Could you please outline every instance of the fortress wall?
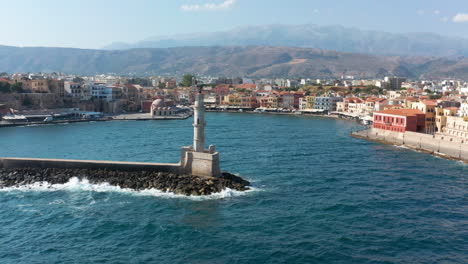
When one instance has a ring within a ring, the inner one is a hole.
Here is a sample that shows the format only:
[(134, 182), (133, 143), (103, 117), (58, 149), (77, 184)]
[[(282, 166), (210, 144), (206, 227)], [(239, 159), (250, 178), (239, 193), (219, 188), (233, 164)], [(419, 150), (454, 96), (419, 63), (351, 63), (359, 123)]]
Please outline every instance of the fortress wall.
[(179, 173), (180, 169), (180, 164), (160, 163), (151, 163), (129, 162), (98, 161), (72, 160), (46, 159), (15, 158), (0, 158), (0, 168), (43, 168), (78, 169), (103, 169), (116, 170), (131, 171), (142, 170), (162, 172)]
[(429, 152), (438, 155), (445, 155), (454, 159), (459, 159), (468, 162), (468, 142), (458, 138), (442, 136), (440, 135), (433, 135), (411, 132), (402, 133), (372, 128), (370, 129), (353, 133), (352, 136), (359, 138), (385, 143), (387, 144), (402, 145), (418, 150)]

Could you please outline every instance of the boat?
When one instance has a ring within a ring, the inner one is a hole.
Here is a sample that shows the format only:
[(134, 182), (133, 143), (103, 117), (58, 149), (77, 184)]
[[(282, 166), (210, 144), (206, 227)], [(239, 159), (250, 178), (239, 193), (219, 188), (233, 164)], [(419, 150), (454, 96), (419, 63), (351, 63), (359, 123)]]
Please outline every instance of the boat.
[(42, 121), (46, 123), (51, 122), (54, 120), (52, 116), (49, 116), (47, 117)]
[(3, 120), (9, 122), (26, 122), (28, 121), (26, 117), (27, 116), (21, 115), (7, 115), (2, 117)]

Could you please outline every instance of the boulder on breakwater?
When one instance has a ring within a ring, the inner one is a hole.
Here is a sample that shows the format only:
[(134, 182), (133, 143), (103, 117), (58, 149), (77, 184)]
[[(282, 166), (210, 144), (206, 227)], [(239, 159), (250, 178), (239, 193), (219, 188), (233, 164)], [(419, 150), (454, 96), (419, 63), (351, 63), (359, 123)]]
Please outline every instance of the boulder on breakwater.
[(207, 195), (220, 192), (227, 188), (240, 191), (248, 190), (250, 183), (242, 178), (224, 171), (220, 177), (202, 177), (190, 175), (182, 175), (171, 173), (152, 171), (128, 171), (97, 169), (82, 169), (34, 168), (18, 168), (12, 169), (0, 168), (0, 188), (12, 187), (16, 187), (35, 183), (46, 182), (50, 184), (62, 184), (67, 183), (70, 179), (75, 177), (81, 180), (86, 179), (92, 184), (107, 183), (111, 185), (135, 190), (154, 189), (177, 194), (196, 196)]

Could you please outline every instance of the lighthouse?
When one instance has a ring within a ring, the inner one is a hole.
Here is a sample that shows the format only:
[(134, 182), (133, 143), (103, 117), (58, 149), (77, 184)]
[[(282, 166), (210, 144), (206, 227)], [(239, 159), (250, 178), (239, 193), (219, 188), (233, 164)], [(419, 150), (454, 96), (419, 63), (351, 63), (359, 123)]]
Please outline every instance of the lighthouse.
[(197, 87), (197, 91), (195, 95), (194, 114), (194, 120), (193, 124), (194, 130), (193, 147), (195, 152), (204, 152), (205, 148), (205, 141), (204, 130), (206, 124), (204, 118), (204, 97), (202, 91), (203, 88), (201, 87)]
[(204, 132), (206, 124), (205, 119), (205, 111), (204, 102), (203, 87), (197, 84), (195, 78), (193, 81), (193, 88), (195, 88), (195, 100), (193, 108), (193, 125), (194, 129), (193, 138), (193, 146), (185, 147), (182, 148), (180, 167), (182, 173), (196, 175), (194, 176), (217, 177), (221, 175), (219, 160), (219, 153), (215, 151), (215, 147), (211, 144), (208, 149), (205, 149), (205, 134)]

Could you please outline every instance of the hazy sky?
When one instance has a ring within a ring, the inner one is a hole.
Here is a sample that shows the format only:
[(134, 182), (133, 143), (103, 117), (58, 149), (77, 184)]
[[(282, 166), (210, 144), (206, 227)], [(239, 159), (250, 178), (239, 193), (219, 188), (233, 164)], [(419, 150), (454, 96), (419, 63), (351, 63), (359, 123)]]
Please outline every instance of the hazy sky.
[(50, 46), (92, 48), (99, 48), (116, 41), (135, 42), (153, 36), (186, 33), (219, 31), (246, 25), (279, 24), (302, 24), (311, 23), (321, 25), (340, 25), (356, 27), (361, 29), (394, 32), (431, 32), (451, 36), (468, 37), (468, 0), (293, 0), (13, 0), (0, 0), (0, 45), (31, 46)]

